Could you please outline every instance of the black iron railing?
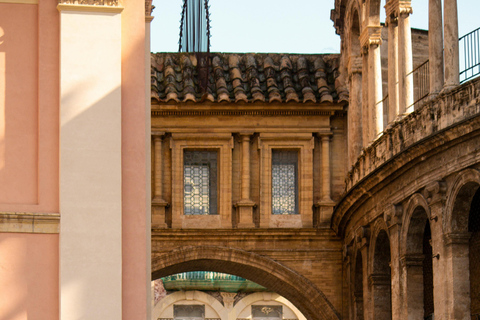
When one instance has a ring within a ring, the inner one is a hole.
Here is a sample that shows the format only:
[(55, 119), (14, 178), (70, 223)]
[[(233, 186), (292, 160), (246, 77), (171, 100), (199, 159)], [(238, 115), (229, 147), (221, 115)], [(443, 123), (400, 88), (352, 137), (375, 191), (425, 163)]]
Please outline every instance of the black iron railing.
[[(425, 61), (425, 62), (418, 66), (407, 75), (413, 74), (414, 86), (414, 101), (413, 105), (415, 109), (416, 109), (422, 100), (426, 98), (429, 94), (430, 89), (429, 76), (429, 60)], [(412, 105), (408, 106), (411, 107)]]
[(459, 40), (460, 62), (460, 84), (480, 74), (480, 28), (479, 28), (463, 36)]

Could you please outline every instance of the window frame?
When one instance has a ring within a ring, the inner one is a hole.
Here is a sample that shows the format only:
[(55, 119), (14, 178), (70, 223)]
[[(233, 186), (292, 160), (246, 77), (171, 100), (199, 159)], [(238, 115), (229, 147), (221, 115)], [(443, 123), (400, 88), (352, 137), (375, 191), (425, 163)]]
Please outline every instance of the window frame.
[[(311, 132), (309, 133), (260, 133), (259, 138), (259, 148), (261, 156), (260, 161), (260, 228), (304, 228), (313, 227), (313, 160), (314, 138)], [(272, 214), (272, 149), (293, 150), (298, 151), (297, 185), (298, 209), (298, 214), (276, 215)]]
[[(172, 228), (183, 228), (187, 229), (208, 228), (220, 228), (231, 227), (232, 204), (232, 160), (233, 138), (231, 133), (172, 133), (171, 137), (170, 146), (172, 150)], [(209, 215), (184, 215), (184, 150), (215, 150), (218, 152), (217, 159), (217, 214)]]

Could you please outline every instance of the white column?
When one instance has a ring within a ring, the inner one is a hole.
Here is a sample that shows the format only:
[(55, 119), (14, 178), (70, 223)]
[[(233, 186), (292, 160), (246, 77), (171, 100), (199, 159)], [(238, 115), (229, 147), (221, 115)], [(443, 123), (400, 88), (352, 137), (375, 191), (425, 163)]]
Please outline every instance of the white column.
[(362, 112), (362, 135), (363, 147), (366, 148), (371, 140), (370, 135), (370, 128), (371, 126), (370, 121), (370, 117), (371, 111), (369, 107), (369, 92), (368, 88), (369, 82), (368, 76), (369, 72), (368, 67), (368, 47), (363, 47), (362, 50)]
[(121, 7), (59, 4), (60, 18), (60, 201), (60, 320), (79, 319), (100, 320), (122, 318), (122, 226), (121, 81)]
[(388, 32), (388, 98), (389, 102), (388, 117), (388, 121), (389, 123), (396, 119), (399, 114), (399, 95), (398, 72), (398, 19), (391, 16), (387, 18)]
[(443, 46), (442, 19), (442, 15), (441, 0), (429, 0), (429, 60), (430, 82), (430, 95), (435, 96), (442, 90), (444, 82)]
[(446, 89), (454, 87), (459, 84), (459, 48), (458, 25), (457, 0), (444, 0), (444, 44), (445, 66), (445, 81), (444, 86)]
[(413, 111), (414, 96), (413, 85), (413, 76), (412, 72), (413, 68), (412, 55), (411, 29), (409, 16), (412, 12), (411, 6), (407, 5), (403, 6), (401, 4), (398, 10), (398, 29), (399, 36), (398, 44), (399, 52), (398, 56), (400, 77), (399, 82), (400, 83), (399, 90), (399, 114), (407, 114)]
[(355, 164), (356, 160), (360, 154), (362, 147), (362, 58), (359, 56), (350, 57), (348, 72), (349, 72), (350, 86), (350, 98), (348, 110), (348, 165), (351, 166)]
[(360, 37), (362, 47), (368, 51), (368, 107), (370, 115), (369, 120), (370, 128), (369, 141), (376, 139), (383, 131), (383, 103), (382, 86), (381, 59), (380, 46), (382, 41), (381, 38), (381, 34), (382, 26), (369, 26), (365, 28)]

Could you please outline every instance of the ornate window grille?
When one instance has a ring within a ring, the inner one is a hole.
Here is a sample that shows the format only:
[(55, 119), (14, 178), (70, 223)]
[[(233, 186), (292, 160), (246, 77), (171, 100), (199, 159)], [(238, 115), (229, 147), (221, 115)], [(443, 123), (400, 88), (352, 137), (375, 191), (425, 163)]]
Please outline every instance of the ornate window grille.
[(174, 305), (174, 319), (177, 320), (204, 320), (205, 318), (205, 305)]
[(272, 149), (272, 214), (276, 215), (283, 214), (298, 214), (298, 180), (297, 176), (298, 168), (298, 151)]
[(212, 215), (217, 214), (217, 151), (204, 151), (184, 150), (184, 215)]
[(252, 308), (252, 319), (257, 320), (271, 320), (282, 319), (283, 317), (283, 313), (282, 306), (264, 305), (253, 305)]

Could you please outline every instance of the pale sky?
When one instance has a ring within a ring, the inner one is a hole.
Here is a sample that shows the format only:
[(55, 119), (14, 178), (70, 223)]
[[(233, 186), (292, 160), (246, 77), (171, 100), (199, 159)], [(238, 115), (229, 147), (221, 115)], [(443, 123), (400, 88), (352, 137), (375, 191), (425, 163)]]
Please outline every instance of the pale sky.
[[(340, 49), (340, 37), (334, 33), (333, 23), (330, 19), (330, 12), (334, 5), (334, 0), (209, 0), (211, 20), (211, 52), (257, 52), (302, 53), (338, 53)], [(154, 19), (151, 26), (151, 52), (178, 52), (178, 46), (180, 19), (183, 0), (153, 0), (156, 9), (153, 10)], [(480, 27), (480, 0), (458, 0), (459, 22), (459, 35), (461, 36)], [(411, 17), (411, 24), (413, 28), (428, 29), (428, 0), (412, 0), (412, 6), (414, 12)], [(383, 9), (385, 0), (381, 0)], [(384, 22), (384, 13), (381, 18)]]

